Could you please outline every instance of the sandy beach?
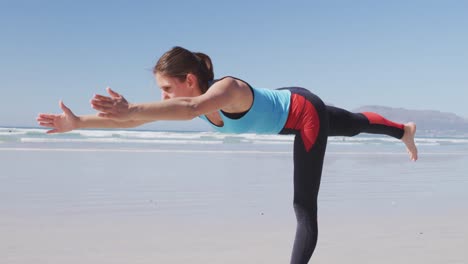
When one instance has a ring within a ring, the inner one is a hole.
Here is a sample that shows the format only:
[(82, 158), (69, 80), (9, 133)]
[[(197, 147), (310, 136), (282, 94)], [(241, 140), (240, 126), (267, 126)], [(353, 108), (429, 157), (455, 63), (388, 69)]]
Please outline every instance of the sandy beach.
[[(201, 148), (187, 145), (155, 146), (148, 148), (126, 147), (115, 145), (106, 148), (65, 146), (59, 148), (29, 143), (4, 145), (0, 147), (1, 174), (0, 179), (0, 255), (3, 263), (14, 264), (37, 263), (288, 263), (295, 231), (295, 218), (292, 207), (292, 154), (289, 146), (284, 144), (273, 147), (225, 145)], [(455, 264), (468, 263), (466, 248), (468, 241), (468, 180), (466, 166), (468, 156), (465, 148), (421, 148), (421, 159), (415, 163), (408, 161), (407, 155), (396, 146), (383, 147), (369, 146), (359, 147), (331, 145), (327, 154), (319, 201), (319, 243), (310, 263), (451, 263)]]

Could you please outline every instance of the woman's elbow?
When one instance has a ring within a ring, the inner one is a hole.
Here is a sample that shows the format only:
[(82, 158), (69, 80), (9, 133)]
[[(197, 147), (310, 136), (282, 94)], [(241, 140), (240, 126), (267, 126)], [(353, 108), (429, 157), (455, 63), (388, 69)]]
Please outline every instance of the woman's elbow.
[(200, 106), (193, 102), (189, 102), (187, 105), (187, 109), (186, 114), (184, 119), (189, 120), (191, 120), (201, 115), (203, 115), (202, 114), (199, 108), (199, 107)]

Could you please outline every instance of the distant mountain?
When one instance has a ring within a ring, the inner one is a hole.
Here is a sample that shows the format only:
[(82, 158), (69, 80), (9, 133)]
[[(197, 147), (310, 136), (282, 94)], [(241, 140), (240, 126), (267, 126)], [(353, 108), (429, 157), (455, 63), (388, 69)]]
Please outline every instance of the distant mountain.
[(364, 106), (351, 110), (354, 112), (366, 112), (366, 111), (379, 113), (385, 117), (394, 121), (404, 123), (410, 121), (417, 123), (418, 135), (421, 136), (436, 136), (449, 137), (468, 136), (468, 119), (460, 117), (453, 113), (442, 112), (434, 110), (412, 110), (401, 108), (394, 108), (382, 106)]

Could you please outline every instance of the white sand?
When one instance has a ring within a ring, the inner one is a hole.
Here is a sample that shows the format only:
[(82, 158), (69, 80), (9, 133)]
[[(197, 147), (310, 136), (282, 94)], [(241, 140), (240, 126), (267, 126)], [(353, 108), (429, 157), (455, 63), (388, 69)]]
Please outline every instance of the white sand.
[[(228, 151), (221, 153), (141, 152), (45, 151), (18, 151), (14, 149), (0, 150), (1, 173), (0, 180), (0, 263), (16, 264), (31, 263), (236, 263), (288, 263), (295, 230), (295, 220), (291, 204), (292, 190), (291, 155), (287, 153), (233, 153)], [(468, 174), (464, 166), (468, 160), (466, 155), (423, 155), (417, 163), (410, 163), (404, 155), (333, 154), (333, 149), (328, 156), (320, 194), (319, 243), (310, 263), (468, 263), (468, 204)]]

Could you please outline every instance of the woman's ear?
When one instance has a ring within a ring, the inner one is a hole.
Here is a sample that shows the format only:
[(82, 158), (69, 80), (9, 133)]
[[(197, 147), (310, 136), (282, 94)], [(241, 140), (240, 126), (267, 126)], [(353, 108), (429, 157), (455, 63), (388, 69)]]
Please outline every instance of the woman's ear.
[(191, 73), (188, 73), (186, 77), (186, 81), (189, 88), (192, 88), (198, 85), (198, 80), (197, 76)]

